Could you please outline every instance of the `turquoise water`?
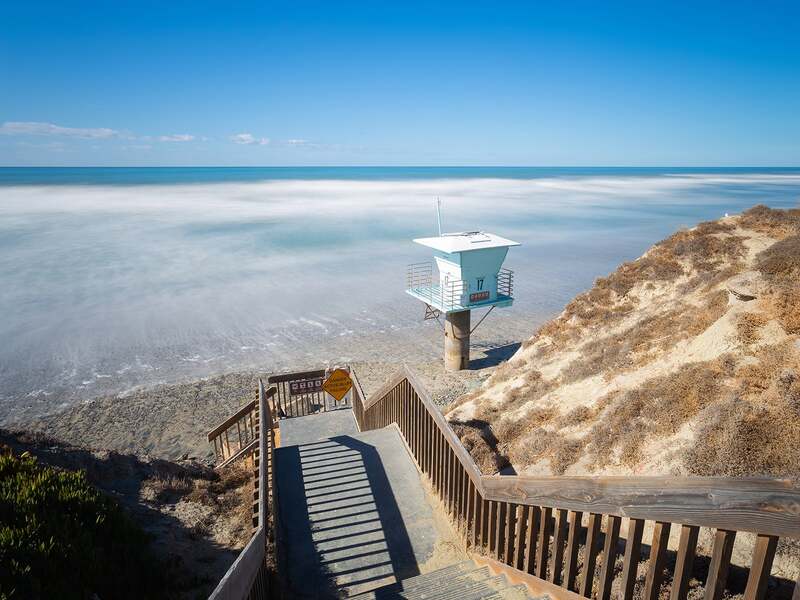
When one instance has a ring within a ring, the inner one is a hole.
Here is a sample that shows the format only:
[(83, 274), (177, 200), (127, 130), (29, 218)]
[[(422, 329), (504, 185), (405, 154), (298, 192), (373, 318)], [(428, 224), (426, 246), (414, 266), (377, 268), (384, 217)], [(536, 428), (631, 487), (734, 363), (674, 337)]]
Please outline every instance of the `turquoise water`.
[(771, 174), (797, 175), (799, 168), (749, 168), (739, 167), (721, 168), (605, 167), (223, 167), (132, 167), (128, 168), (108, 167), (5, 167), (0, 167), (0, 185), (82, 184), (91, 185), (126, 185), (249, 182), (276, 180), (409, 180), (453, 178), (486, 178), (521, 179), (590, 176), (606, 176), (647, 177), (669, 175), (704, 175), (709, 173), (734, 175)]
[(0, 421), (55, 409), (59, 404), (140, 385), (242, 368), (284, 366), (304, 360), (338, 359), (352, 337), (394, 330), (412, 345), (432, 324), (421, 324), (421, 307), (403, 293), (406, 264), (428, 259), (425, 249), (410, 242), (411, 238), (435, 234), (434, 198), (441, 197), (445, 230), (487, 229), (523, 243), (510, 253), (507, 265), (516, 271), (516, 304), (486, 321), (485, 331), (513, 330), (523, 340), (538, 322), (557, 313), (574, 294), (677, 229), (763, 203), (776, 207), (794, 207), (800, 199), (800, 169), (619, 169), (484, 168), (10, 169), (0, 171)]

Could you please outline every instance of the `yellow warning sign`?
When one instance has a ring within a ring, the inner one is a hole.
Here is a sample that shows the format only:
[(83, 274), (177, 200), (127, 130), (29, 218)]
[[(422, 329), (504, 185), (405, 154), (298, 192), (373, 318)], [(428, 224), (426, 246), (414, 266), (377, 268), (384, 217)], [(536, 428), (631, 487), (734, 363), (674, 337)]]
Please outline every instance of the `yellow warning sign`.
[(325, 381), (322, 386), (323, 390), (333, 397), (336, 401), (340, 401), (348, 392), (352, 386), (352, 382), (349, 373), (343, 369), (335, 369)]

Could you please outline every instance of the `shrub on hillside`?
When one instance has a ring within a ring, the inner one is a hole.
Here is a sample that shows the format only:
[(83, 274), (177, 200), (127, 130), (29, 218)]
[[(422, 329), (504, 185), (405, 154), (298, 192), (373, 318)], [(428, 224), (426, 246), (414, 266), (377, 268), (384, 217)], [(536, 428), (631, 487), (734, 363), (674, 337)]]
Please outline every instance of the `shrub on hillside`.
[(40, 465), (27, 452), (18, 457), (4, 451), (0, 457), (0, 585), (0, 599), (75, 598), (152, 598), (164, 595), (156, 564), (149, 551), (147, 537), (128, 517), (116, 502), (104, 495), (88, 483), (84, 472), (58, 470)]

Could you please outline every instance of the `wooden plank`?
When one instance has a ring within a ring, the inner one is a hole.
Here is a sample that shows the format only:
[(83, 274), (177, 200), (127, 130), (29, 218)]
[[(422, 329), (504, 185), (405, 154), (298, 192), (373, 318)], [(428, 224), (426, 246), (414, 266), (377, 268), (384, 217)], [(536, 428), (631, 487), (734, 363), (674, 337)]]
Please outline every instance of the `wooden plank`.
[(271, 375), (268, 379), (268, 383), (281, 383), (305, 379), (313, 379), (323, 377), (327, 374), (325, 369), (319, 369), (318, 370)]
[(657, 522), (654, 525), (649, 562), (649, 567), (645, 583), (644, 600), (658, 600), (662, 581), (671, 526), (671, 523)]
[(513, 565), (515, 569), (524, 570), (528, 524), (531, 508), (527, 506), (518, 506), (518, 511), (516, 528), (515, 533), (515, 553)]
[(538, 531), (541, 518), (540, 516), (541, 510), (539, 507), (530, 507), (528, 530), (526, 538), (525, 563), (523, 570), (527, 573), (534, 574), (536, 562), (536, 546), (538, 538)]
[(548, 507), (543, 507), (540, 512), (540, 519), (538, 535), (536, 569), (536, 576), (542, 579), (546, 579), (547, 565), (549, 553), (549, 548), (550, 526), (552, 518), (552, 508)]
[(257, 448), (258, 444), (258, 440), (254, 439), (253, 441), (238, 450), (233, 454), (227, 458), (222, 462), (214, 467), (215, 470), (221, 469), (231, 464), (240, 458), (249, 454)]
[(580, 593), (585, 597), (591, 597), (597, 556), (599, 551), (599, 540), (602, 521), (602, 515), (594, 513), (589, 514), (589, 521), (587, 531), (587, 536), (584, 559), (583, 577), (581, 582)]
[(736, 532), (727, 530), (720, 529), (715, 534), (712, 552), (712, 556), (705, 588), (705, 600), (719, 600), (722, 596), (726, 584)]
[(753, 555), (752, 563), (744, 596), (744, 600), (762, 600), (765, 596), (767, 585), (771, 570), (778, 542), (778, 536), (767, 536), (761, 535), (757, 537)]
[(549, 582), (560, 584), (563, 561), (564, 547), (568, 530), (568, 511), (563, 509), (558, 509), (556, 516), (556, 524), (553, 536), (553, 551), (551, 559)]
[(681, 529), (680, 538), (670, 597), (670, 600), (685, 600), (687, 596), (689, 583), (691, 577), (697, 544), (699, 528), (695, 526), (688, 526), (684, 525)]
[(476, 548), (480, 545), (481, 522), (482, 499), (478, 490), (473, 485), (473, 510), (471, 528), (471, 547)]
[(216, 438), (226, 430), (239, 422), (239, 420), (256, 410), (257, 405), (257, 401), (254, 400), (244, 405), (233, 414), (218, 425), (211, 429), (207, 434), (207, 438), (209, 442)]
[(744, 478), (638, 477), (565, 477), (481, 476), (481, 483), (486, 497), (493, 500), (606, 514), (624, 517), (765, 534), (800, 538), (800, 520), (796, 515), (796, 506), (800, 505), (800, 489), (787, 480)]
[(488, 538), (489, 542), (486, 548), (489, 554), (495, 554), (497, 547), (497, 530), (496, 526), (498, 507), (498, 502), (492, 501), (489, 506), (488, 521)]
[(436, 426), (445, 438), (446, 443), (456, 454), (466, 468), (468, 476), (478, 488), (482, 490), (481, 481), (481, 473), (468, 451), (464, 448), (459, 439), (447, 422), (425, 388), (418, 380), (415, 374), (405, 364), (377, 391), (365, 402), (365, 409), (369, 409), (381, 395), (386, 393), (398, 385), (404, 380), (415, 390), (421, 402), (425, 405), (432, 417)]
[(496, 541), (497, 539), (495, 555), (500, 561), (505, 562), (506, 538), (506, 525), (508, 509), (508, 503), (502, 502), (498, 504), (496, 521), (494, 525), (496, 529)]
[(505, 541), (503, 562), (513, 566), (515, 563), (515, 555), (514, 553), (516, 544), (517, 522), (517, 510), (520, 505), (512, 504), (508, 505), (505, 527)]
[(605, 536), (603, 554), (603, 560), (600, 574), (599, 583), (598, 598), (602, 600), (608, 600), (611, 596), (611, 589), (614, 576), (614, 569), (618, 552), (618, 546), (621, 523), (622, 519), (616, 516), (609, 516), (607, 519), (607, 526)]
[(493, 559), (485, 556), (476, 555), (473, 558), (476, 564), (480, 566), (488, 566), (491, 573), (495, 575), (504, 575), (512, 585), (524, 585), (532, 596), (539, 598), (548, 598), (552, 600), (584, 600), (581, 596), (546, 581), (524, 572), (516, 570), (511, 567)]
[(491, 502), (481, 497), (481, 514), (480, 537), (480, 545), (488, 554), (490, 551), (490, 544), (489, 529), (491, 506)]
[(467, 487), (466, 493), (467, 501), (465, 523), (465, 533), (467, 545), (474, 545), (473, 541), (475, 528), (475, 491), (472, 482), (466, 477)]
[(570, 516), (570, 526), (566, 554), (566, 563), (563, 587), (571, 590), (575, 590), (575, 584), (578, 568), (579, 539), (582, 528), (582, 517), (583, 513), (579, 511), (571, 511)]

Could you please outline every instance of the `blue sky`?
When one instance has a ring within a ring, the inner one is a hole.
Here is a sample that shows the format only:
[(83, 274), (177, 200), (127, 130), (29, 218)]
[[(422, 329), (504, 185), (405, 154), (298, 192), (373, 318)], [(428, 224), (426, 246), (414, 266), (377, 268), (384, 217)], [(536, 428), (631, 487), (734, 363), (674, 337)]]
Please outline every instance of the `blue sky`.
[(484, 2), (200, 2), (4, 2), (0, 8), (0, 165), (681, 165), (800, 166), (800, 46), (797, 27), (800, 5), (796, 2), (726, 3)]

